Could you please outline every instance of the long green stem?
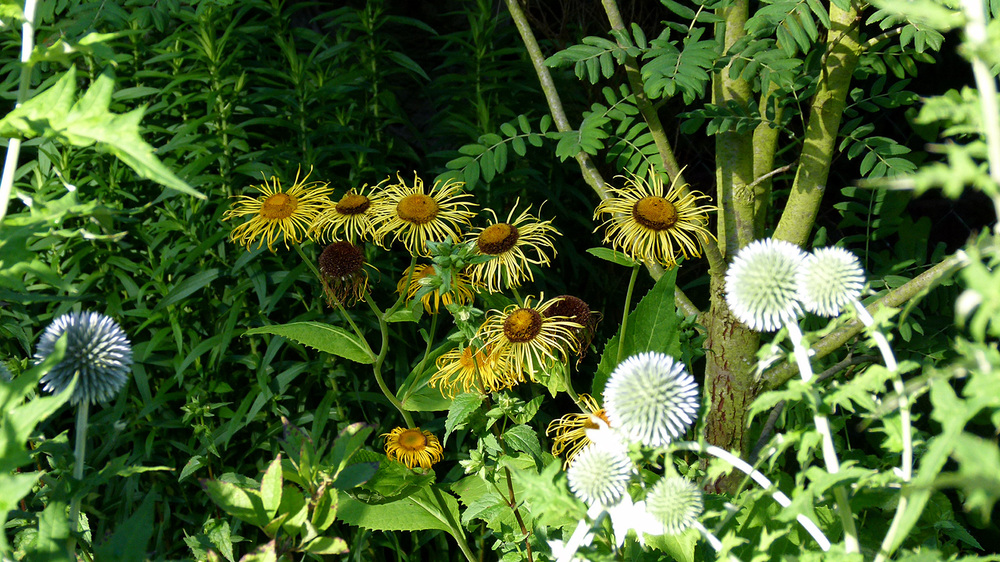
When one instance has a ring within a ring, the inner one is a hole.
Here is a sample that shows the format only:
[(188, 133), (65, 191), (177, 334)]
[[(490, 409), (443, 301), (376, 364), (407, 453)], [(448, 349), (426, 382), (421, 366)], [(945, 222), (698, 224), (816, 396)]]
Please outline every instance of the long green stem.
[[(22, 27), (21, 66), (18, 88), (15, 103), (15, 108), (21, 105), (26, 100), (29, 87), (32, 67), (28, 63), (34, 47), (34, 29), (33, 24), (36, 5), (36, 0), (26, 0), (23, 11), (24, 21)], [(20, 138), (9, 138), (8, 145), (2, 175), (0, 179), (0, 224), (5, 216), (12, 189), (14, 175), (16, 171), (21, 143)]]
[[(82, 400), (79, 405), (77, 414), (75, 434), (74, 463), (73, 478), (78, 481), (82, 481), (84, 469), (84, 461), (86, 450), (86, 439), (89, 411), (89, 400)], [(81, 499), (78, 493), (72, 500), (70, 512), (70, 521), (71, 531), (75, 534), (78, 529)], [(70, 537), (70, 552), (75, 551), (75, 537)]]
[[(839, 473), (839, 461), (833, 441), (832, 434), (827, 417), (818, 410), (821, 402), (818, 392), (814, 387), (811, 391), (811, 397), (815, 427), (822, 439), (822, 452), (827, 471), (831, 474)], [(834, 489), (835, 500), (838, 505), (838, 512), (845, 532), (845, 548), (848, 553), (854, 553), (859, 552), (858, 534), (854, 522), (853, 515), (847, 494), (843, 487), (838, 485)], [(812, 371), (807, 348), (803, 342), (803, 335), (796, 323), (790, 322), (787, 326), (802, 380), (808, 384), (812, 378)]]
[(639, 271), (640, 265), (636, 264), (633, 268), (627, 291), (621, 325), (619, 333), (619, 343), (616, 358), (616, 364), (621, 363), (626, 335), (626, 331), (635, 282)]

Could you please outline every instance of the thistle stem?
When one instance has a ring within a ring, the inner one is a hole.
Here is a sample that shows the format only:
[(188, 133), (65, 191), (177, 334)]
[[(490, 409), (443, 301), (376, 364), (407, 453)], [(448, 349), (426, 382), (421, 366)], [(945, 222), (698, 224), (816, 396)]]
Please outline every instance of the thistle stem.
[[(77, 413), (74, 455), (74, 463), (73, 478), (78, 481), (82, 481), (84, 469), (84, 461), (86, 449), (86, 436), (88, 423), (89, 409), (89, 400), (81, 400)], [(70, 516), (70, 525), (71, 531), (74, 535), (78, 530), (81, 499), (78, 492), (74, 497), (71, 503)], [(70, 537), (70, 552), (75, 551), (75, 538)]]
[[(818, 391), (813, 387), (810, 391), (815, 426), (822, 439), (822, 452), (827, 471), (831, 474), (839, 473), (839, 462), (827, 417), (818, 410), (821, 402)], [(847, 494), (843, 486), (834, 487), (834, 497), (838, 507), (838, 512), (845, 532), (845, 548), (848, 553), (854, 553), (860, 550), (852, 512)], [(804, 345), (802, 332), (794, 322), (789, 322), (786, 326), (789, 332), (800, 374), (804, 382), (809, 383), (813, 376), (808, 354), (808, 348)]]
[[(36, 0), (26, 0), (23, 10), (24, 22), (22, 26), (22, 43), (20, 60), (22, 64), (15, 104), (16, 109), (26, 100), (30, 82), (32, 66), (28, 64), (34, 47), (34, 29), (33, 24), (36, 5)], [(13, 185), (13, 181), (17, 166), (21, 144), (20, 138), (9, 138), (2, 175), (0, 179), (0, 221), (1, 223), (6, 213)]]
[[(755, 469), (748, 463), (725, 450), (712, 445), (703, 445), (696, 442), (684, 441), (682, 442), (675, 442), (671, 445), (677, 449), (705, 453), (716, 457), (728, 463), (748, 476), (769, 493), (778, 504), (785, 508), (791, 506), (791, 500), (780, 490), (773, 490), (774, 484), (762, 473)], [(814, 539), (823, 551), (828, 551), (832, 545), (814, 522), (804, 515), (799, 513), (795, 518)]]

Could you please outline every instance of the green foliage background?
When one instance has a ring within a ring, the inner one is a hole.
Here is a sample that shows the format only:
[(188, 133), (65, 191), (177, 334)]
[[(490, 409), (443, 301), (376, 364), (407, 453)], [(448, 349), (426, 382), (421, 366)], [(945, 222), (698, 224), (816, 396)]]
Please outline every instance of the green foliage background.
[[(288, 179), (301, 169), (343, 191), (397, 173), (462, 178), (482, 206), (502, 211), (517, 197), (543, 207), (562, 233), (556, 266), (537, 276), (534, 292), (578, 294), (608, 318), (620, 318), (628, 271), (599, 267), (585, 249), (600, 244), (591, 216), (595, 201), (571, 159), (581, 152), (606, 157), (596, 164), (605, 175), (663, 167), (636, 100), (624, 86), (622, 61), (644, 49), (644, 61), (657, 77), (645, 89), (671, 117), (667, 129), (690, 140), (677, 148), (695, 186), (713, 184), (715, 137), (769, 124), (798, 149), (805, 127), (802, 104), (814, 94), (826, 14), (819, 2), (773, 2), (748, 24), (749, 38), (717, 57), (704, 30), (713, 23), (713, 1), (690, 6), (665, 1), (655, 14), (627, 3), (635, 25), (611, 38), (584, 7), (532, 11), (568, 110), (583, 119), (574, 131), (556, 131), (516, 30), (500, 4), (489, 1), (309, 3), (305, 2), (137, 0), (124, 3), (61, 0), (41, 3), (36, 34), (41, 49), (30, 87), (40, 92), (62, 81), (84, 95), (103, 96), (114, 119), (141, 118), (141, 136), (176, 180), (149, 181), (153, 173), (125, 165), (134, 140), (40, 136), (25, 141), (0, 246), (0, 357), (15, 374), (28, 375), (36, 337), (53, 318), (73, 310), (99, 310), (118, 320), (135, 345), (133, 380), (116, 401), (91, 413), (91, 435), (100, 435), (87, 460), (99, 476), (86, 482), (85, 505), (100, 513), (89, 532), (108, 550), (125, 543), (134, 528), (149, 531), (148, 543), (126, 559), (185, 559), (229, 543), (230, 560), (261, 540), (255, 528), (227, 518), (199, 482), (229, 472), (258, 478), (280, 451), (285, 423), (336, 434), (355, 421), (371, 424), (377, 436), (400, 423), (364, 368), (276, 336), (243, 337), (244, 330), (294, 322), (336, 321), (306, 266), (291, 252), (244, 251), (226, 240), (231, 227), (220, 220), (232, 197), (273, 174)], [(813, 244), (841, 241), (861, 257), (876, 291), (894, 289), (962, 243), (967, 233), (943, 233), (912, 204), (912, 192), (855, 188), (853, 178), (892, 178), (917, 171), (943, 114), (953, 120), (943, 134), (966, 138), (969, 124), (949, 105), (912, 107), (918, 96), (942, 91), (923, 74), (945, 39), (937, 31), (902, 23), (898, 38), (862, 56), (837, 141), (839, 153)], [(922, 439), (942, 431), (958, 441), (950, 465), (959, 477), (984, 478), (995, 487), (997, 459), (973, 463), (978, 439), (995, 440), (997, 404), (953, 405), (977, 394), (948, 384), (949, 374), (937, 378), (924, 371), (917, 408)], [(894, 320), (905, 359), (930, 364), (971, 363), (954, 321), (954, 304), (964, 285), (995, 291), (995, 274), (984, 266), (957, 284), (948, 281)], [(990, 518), (998, 492), (967, 489), (959, 478), (947, 493), (934, 493), (910, 541), (946, 553), (998, 551), (996, 522)], [(356, 560), (460, 555), (442, 533), (372, 532), (335, 522)], [(17, 556), (50, 540), (43, 533), (57, 482), (45, 479), (11, 514), (6, 532)], [(31, 437), (39, 470), (70, 472), (69, 411), (43, 421)], [(775, 95), (760, 107), (710, 101), (710, 75), (721, 69)], [(0, 95), (13, 100), (18, 85), (20, 29), (5, 26)], [(389, 370), (397, 388), (424, 347), (416, 328), (405, 325), (393, 351), (400, 359)], [(374, 295), (391, 298), (404, 261), (372, 253)], [(881, 437), (854, 432), (856, 460), (874, 472), (891, 468), (877, 453)], [(709, 296), (705, 265), (690, 263), (679, 270), (677, 284), (696, 299)], [(767, 536), (768, 509), (750, 497), (737, 525), (750, 536)], [(690, 319), (682, 330), (684, 361), (700, 367), (702, 352)], [(594, 378), (577, 386), (601, 385), (610, 368), (593, 353), (578, 371)], [(996, 324), (978, 313), (968, 323), (994, 354)], [(38, 113), (0, 123), (0, 132), (13, 135), (40, 126)], [(875, 10), (863, 24), (872, 33), (903, 21), (888, 10)], [(782, 201), (793, 181), (788, 169), (773, 177), (772, 200)], [(538, 429), (571, 405), (562, 398), (532, 422)], [(768, 461), (795, 475), (798, 459), (791, 450)], [(808, 422), (806, 409), (791, 407), (783, 422), (789, 429)], [(948, 183), (945, 171), (918, 177), (918, 189)], [(450, 458), (439, 473), (456, 482), (463, 469)], [(598, 350), (618, 329), (610, 321), (599, 329)], [(429, 416), (424, 427), (442, 435), (446, 420)], [(492, 530), (480, 525), (477, 538), (488, 552)], [(949, 403), (969, 415), (960, 421), (943, 414)], [(645, 296), (655, 282), (642, 276), (636, 294)], [(965, 220), (969, 233), (996, 219)], [(934, 196), (922, 205), (958, 209)], [(772, 556), (800, 539), (783, 537)], [(872, 505), (889, 500), (875, 493), (861, 498)], [(868, 527), (884, 533), (889, 515)], [(521, 489), (549, 490), (537, 479)], [(805, 487), (802, 474), (782, 484)], [(973, 95), (954, 91), (955, 103)], [(981, 177), (964, 168), (970, 184)], [(459, 430), (452, 439), (474, 439)]]

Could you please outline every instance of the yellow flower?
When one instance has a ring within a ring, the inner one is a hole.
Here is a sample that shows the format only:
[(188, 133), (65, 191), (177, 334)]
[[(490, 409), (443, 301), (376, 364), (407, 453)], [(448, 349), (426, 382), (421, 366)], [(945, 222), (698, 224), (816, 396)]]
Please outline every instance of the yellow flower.
[(498, 353), (493, 353), (490, 347), (480, 348), (470, 345), (462, 349), (456, 348), (439, 357), (436, 363), (439, 371), (432, 376), (429, 382), (432, 387), (440, 388), (442, 394), (450, 398), (460, 393), (458, 390), (461, 386), (461, 392), (496, 392), (513, 387), (520, 382), (511, 370), (506, 357)]
[(426, 241), (444, 241), (451, 237), (459, 241), (463, 229), (475, 214), (468, 209), (475, 204), (465, 200), (471, 195), (460, 192), (463, 182), (449, 180), (442, 185), (436, 184), (428, 193), (424, 193), (423, 181), (415, 174), (413, 186), (408, 186), (401, 177), (396, 176), (400, 183), (386, 187), (383, 200), (373, 207), (372, 213), (378, 227), (374, 235), (379, 244), (388, 249), (384, 242), (385, 237), (392, 233), (392, 243), (400, 239), (411, 254), (429, 256)]
[(495, 352), (508, 355), (513, 373), (522, 381), (525, 374), (534, 381), (536, 372), (545, 371), (558, 362), (565, 362), (569, 353), (576, 353), (580, 344), (574, 333), (584, 326), (563, 316), (545, 316), (546, 311), (557, 302), (555, 298), (541, 303), (543, 297), (539, 297), (539, 304), (531, 306), (531, 297), (527, 297), (523, 306), (511, 305), (503, 311), (491, 310), (477, 332), (477, 337)]
[(594, 221), (601, 215), (609, 216), (601, 225), (607, 228), (603, 242), (609, 243), (635, 261), (653, 260), (669, 268), (676, 267), (679, 255), (700, 257), (701, 249), (697, 239), (706, 244), (713, 237), (706, 227), (708, 220), (707, 211), (716, 210), (714, 206), (698, 205), (698, 201), (708, 197), (696, 191), (689, 191), (681, 197), (682, 186), (672, 185), (665, 195), (662, 179), (652, 172), (650, 182), (636, 176), (625, 178), (625, 188), (608, 187), (612, 197), (601, 202), (595, 210)]
[(363, 250), (351, 243), (344, 240), (327, 245), (321, 254), (318, 261), (321, 280), (329, 306), (334, 307), (339, 303), (345, 307), (349, 307), (356, 303), (364, 295), (368, 281), (368, 275), (364, 268), (365, 263)]
[[(505, 222), (500, 222), (493, 210), (487, 209), (493, 216), (493, 222), (488, 226), (468, 235), (469, 241), (474, 240), (480, 254), (491, 256), (489, 261), (473, 265), (470, 269), (470, 275), (474, 281), (484, 283), (490, 292), (498, 292), (505, 288), (518, 287), (525, 279), (534, 280), (529, 264), (546, 265), (551, 261), (545, 250), (551, 250), (554, 257), (556, 253), (551, 236), (560, 233), (551, 225), (551, 221), (543, 221), (529, 213), (530, 207), (519, 215), (515, 221), (511, 221), (518, 204), (517, 200)], [(529, 257), (525, 250), (532, 249), (535, 256)]]
[[(449, 304), (454, 303), (461, 305), (469, 304), (474, 300), (473, 285), (468, 275), (464, 273), (460, 273), (451, 277), (450, 291), (442, 295), (439, 288), (424, 294), (421, 298), (426, 312), (430, 314), (437, 314), (441, 307), (445, 307)], [(434, 275), (435, 271), (433, 265), (415, 264), (416, 272), (411, 275), (409, 266), (397, 283), (397, 293), (402, 294), (406, 290), (406, 300), (408, 304), (423, 286), (422, 280)], [(408, 287), (405, 285), (408, 277), (410, 281)]]
[(586, 430), (599, 430), (602, 426), (607, 426), (608, 420), (605, 410), (599, 407), (596, 402), (590, 395), (582, 394), (579, 397), (581, 405), (585, 408), (586, 413), (573, 413), (567, 414), (551, 422), (546, 431), (546, 435), (555, 434), (552, 450), (552, 454), (557, 456), (566, 451), (566, 459), (563, 468), (568, 468), (575, 456), (592, 442)]
[(299, 243), (309, 230), (313, 221), (328, 203), (331, 190), (326, 182), (308, 181), (309, 173), (300, 183), (298, 171), (294, 183), (287, 191), (283, 191), (277, 177), (272, 176), (269, 184), (265, 177), (263, 185), (253, 187), (263, 194), (257, 197), (241, 195), (231, 209), (224, 213), (223, 220), (250, 215), (254, 215), (252, 219), (234, 228), (229, 238), (249, 249), (256, 240), (259, 248), (265, 241), (269, 250), (274, 251), (273, 246), (280, 233), (287, 249), (290, 243)]
[(313, 224), (312, 233), (321, 241), (331, 240), (336, 241), (341, 234), (347, 241), (355, 243), (362, 240), (375, 238), (375, 227), (373, 217), (373, 209), (377, 207), (382, 197), (380, 189), (388, 179), (371, 188), (366, 185), (359, 189), (351, 189), (336, 203), (329, 206), (317, 217)]
[(386, 455), (391, 459), (399, 461), (411, 469), (418, 465), (427, 470), (434, 464), (441, 461), (443, 457), (443, 449), (437, 437), (428, 431), (422, 431), (418, 428), (409, 428), (398, 427), (381, 436), (386, 437), (385, 447)]

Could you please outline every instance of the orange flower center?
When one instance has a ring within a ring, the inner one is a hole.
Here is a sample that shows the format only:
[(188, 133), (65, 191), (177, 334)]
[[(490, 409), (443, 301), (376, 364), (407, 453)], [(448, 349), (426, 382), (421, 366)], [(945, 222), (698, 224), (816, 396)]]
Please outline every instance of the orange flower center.
[(609, 422), (605, 409), (599, 409), (589, 416), (588, 415), (582, 426), (586, 429), (599, 429), (600, 427), (594, 419), (595, 417), (601, 419), (605, 424), (609, 424)]
[(670, 228), (678, 221), (678, 214), (674, 205), (665, 198), (656, 196), (648, 196), (642, 198), (633, 205), (632, 214), (634, 220), (643, 226), (655, 231), (665, 230)]
[(405, 197), (397, 204), (396, 209), (398, 217), (402, 220), (417, 225), (423, 225), (433, 220), (439, 213), (439, 207), (436, 201), (432, 197), (422, 194), (414, 194)]
[(262, 205), (259, 213), (262, 218), (269, 220), (280, 220), (288, 218), (293, 214), (298, 205), (297, 199), (292, 195), (285, 193), (274, 193), (266, 198)]
[(338, 213), (346, 215), (356, 215), (361, 214), (368, 210), (371, 204), (370, 200), (365, 196), (354, 193), (348, 193), (342, 197), (335, 207)]
[(505, 320), (503, 328), (504, 333), (508, 340), (514, 343), (522, 343), (530, 341), (540, 333), (543, 320), (541, 314), (533, 309), (527, 308), (520, 308), (511, 313)]
[(503, 223), (499, 223), (490, 226), (483, 230), (479, 236), (477, 242), (477, 246), (483, 253), (493, 255), (500, 255), (514, 247), (518, 241), (519, 235), (519, 231), (514, 225)]
[(419, 429), (407, 429), (399, 434), (398, 439), (399, 446), (404, 449), (411, 451), (421, 451), (426, 447), (427, 439)]

